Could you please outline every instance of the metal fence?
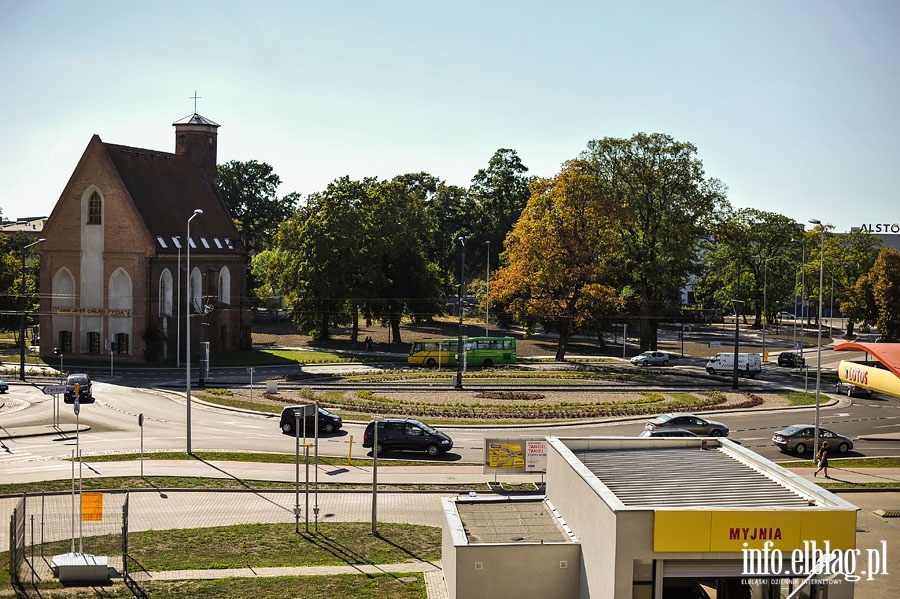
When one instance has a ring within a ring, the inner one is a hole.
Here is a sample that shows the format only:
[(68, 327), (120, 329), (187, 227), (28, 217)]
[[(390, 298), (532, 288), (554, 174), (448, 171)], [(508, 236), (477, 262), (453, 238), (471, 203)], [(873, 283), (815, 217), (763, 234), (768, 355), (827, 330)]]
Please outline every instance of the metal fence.
[[(68, 564), (68, 571), (78, 578), (82, 562), (85, 555), (105, 558), (107, 577), (111, 579), (124, 576), (125, 551), (127, 547), (125, 526), (128, 498), (128, 492), (102, 492), (25, 494), (17, 503), (11, 515), (9, 540), (10, 552), (10, 574), (13, 581), (18, 583), (37, 582), (57, 576), (54, 565)], [(92, 561), (94, 573), (102, 560), (97, 559)]]

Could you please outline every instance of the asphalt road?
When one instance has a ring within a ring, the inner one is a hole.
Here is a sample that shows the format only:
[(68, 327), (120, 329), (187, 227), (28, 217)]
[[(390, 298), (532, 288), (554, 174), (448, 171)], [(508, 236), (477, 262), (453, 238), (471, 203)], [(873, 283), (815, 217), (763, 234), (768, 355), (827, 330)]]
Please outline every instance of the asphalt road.
[[(186, 399), (184, 391), (162, 391), (98, 382), (94, 383), (95, 404), (84, 404), (77, 422), (90, 426), (91, 430), (78, 435), (77, 444), (83, 453), (139, 452), (142, 434), (144, 451), (184, 451), (187, 447)], [(900, 456), (900, 399), (875, 395), (870, 399), (830, 395), (823, 389), (819, 425), (854, 439), (855, 447), (847, 456)], [(262, 451), (289, 453), (294, 452), (295, 440), (280, 433), (277, 416), (244, 413), (207, 406), (192, 399), (190, 439), (192, 451)], [(436, 460), (481, 463), (485, 438), (599, 435), (638, 435), (647, 417), (633, 419), (572, 425), (496, 427), (440, 427), (455, 440), (454, 450)], [(815, 422), (815, 408), (769, 411), (705, 412), (705, 417), (723, 422), (732, 429), (729, 437), (770, 459), (781, 460), (798, 456), (782, 454), (771, 442), (772, 433), (791, 424)], [(76, 439), (56, 437), (32, 437), (4, 440), (0, 446), (0, 469), (14, 467), (16, 463), (42, 459), (69, 457), (76, 444)], [(14, 384), (5, 401), (26, 400), (27, 408), (2, 413), (2, 426), (6, 428), (54, 422), (54, 399), (33, 386)], [(346, 423), (344, 430), (334, 435), (320, 437), (319, 454), (333, 456), (363, 456), (369, 452), (361, 447), (363, 423)], [(741, 380), (741, 386), (796, 388), (802, 389), (808, 382), (777, 366), (767, 365), (765, 375), (754, 381)], [(72, 406), (59, 403), (62, 422), (75, 422)], [(143, 384), (130, 376), (124, 377), (132, 385)], [(138, 426), (138, 414), (143, 414), (143, 428)], [(841, 359), (823, 352), (823, 359)], [(692, 364), (676, 367), (690, 369), (699, 367)], [(414, 459), (423, 459), (422, 455), (410, 454)], [(161, 372), (153, 371), (158, 381)]]

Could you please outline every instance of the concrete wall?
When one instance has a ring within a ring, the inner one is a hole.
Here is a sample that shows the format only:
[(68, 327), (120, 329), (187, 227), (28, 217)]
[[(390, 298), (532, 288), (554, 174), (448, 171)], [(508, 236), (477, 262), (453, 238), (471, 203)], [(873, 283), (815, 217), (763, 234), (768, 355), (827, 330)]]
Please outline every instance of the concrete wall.
[[(556, 599), (575, 599), (579, 597), (581, 561), (579, 544), (569, 543), (546, 544), (483, 544), (459, 546), (455, 547), (455, 579), (453, 599), (521, 599), (525, 597), (552, 597)], [(445, 576), (449, 575), (445, 568)]]
[[(591, 486), (575, 471), (558, 451), (553, 443), (548, 446), (546, 488), (548, 498), (557, 509), (563, 519), (579, 540), (583, 557), (579, 574), (581, 598), (598, 597), (613, 599), (631, 599), (631, 560), (627, 564), (629, 574), (627, 588), (619, 588), (616, 571), (617, 523), (616, 514), (607, 507), (600, 497), (603, 489)], [(596, 480), (594, 476), (585, 470), (585, 477)]]

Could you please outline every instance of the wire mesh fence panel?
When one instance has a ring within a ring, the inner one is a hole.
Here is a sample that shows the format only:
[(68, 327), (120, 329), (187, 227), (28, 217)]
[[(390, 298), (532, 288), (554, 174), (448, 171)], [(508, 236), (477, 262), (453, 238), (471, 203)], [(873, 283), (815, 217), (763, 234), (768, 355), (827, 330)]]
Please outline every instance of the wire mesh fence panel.
[(117, 577), (122, 570), (122, 530), (123, 506), (127, 497), (127, 492), (77, 492), (28, 495), (23, 498), (23, 518), (25, 522), (23, 534), (24, 555), (19, 568), (19, 576), (32, 575), (39, 579), (60, 577), (60, 566), (66, 570), (66, 575), (76, 580), (83, 576), (87, 578), (96, 577), (100, 571), (108, 578)]

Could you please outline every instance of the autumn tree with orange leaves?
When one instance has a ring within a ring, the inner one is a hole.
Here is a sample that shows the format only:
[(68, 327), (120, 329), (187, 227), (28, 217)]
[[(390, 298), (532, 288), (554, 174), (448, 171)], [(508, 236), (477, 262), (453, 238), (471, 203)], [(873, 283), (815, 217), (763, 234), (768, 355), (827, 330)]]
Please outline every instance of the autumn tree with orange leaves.
[(490, 288), (491, 302), (503, 305), (521, 322), (531, 325), (541, 323), (559, 333), (556, 360), (564, 360), (568, 340), (575, 329), (589, 326), (602, 316), (616, 313), (621, 305), (612, 283), (619, 237), (615, 230), (620, 207), (600, 192), (596, 177), (586, 161), (573, 160), (564, 164), (561, 172), (552, 178), (535, 179), (531, 185), (531, 196), (524, 210), (505, 241), (504, 265), (497, 272)]

